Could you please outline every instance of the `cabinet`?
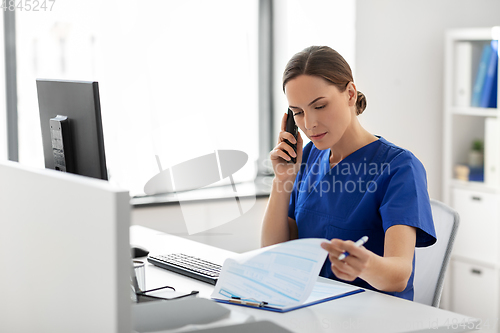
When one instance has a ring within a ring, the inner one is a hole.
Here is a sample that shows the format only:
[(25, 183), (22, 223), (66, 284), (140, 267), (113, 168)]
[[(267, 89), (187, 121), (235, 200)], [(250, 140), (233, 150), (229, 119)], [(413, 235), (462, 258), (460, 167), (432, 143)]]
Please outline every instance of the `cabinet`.
[[(498, 97), (498, 69), (492, 72), (484, 52), (490, 46), (490, 60), (498, 62), (498, 51), (495, 46), (500, 35), (500, 26), (491, 28), (459, 29), (447, 31), (445, 41), (444, 113), (443, 182), (443, 200), (460, 214), (460, 224), (450, 263), (449, 274), (449, 295), (442, 295), (447, 297), (447, 308), (452, 311), (480, 318), (485, 325), (482, 332), (499, 332), (500, 302), (500, 112), (498, 102), (486, 101), (484, 93), (485, 87), (492, 87), (490, 91)], [(471, 151), (475, 141), (484, 143), (483, 154), (473, 158)], [(483, 69), (483, 92), (479, 93), (478, 77)]]

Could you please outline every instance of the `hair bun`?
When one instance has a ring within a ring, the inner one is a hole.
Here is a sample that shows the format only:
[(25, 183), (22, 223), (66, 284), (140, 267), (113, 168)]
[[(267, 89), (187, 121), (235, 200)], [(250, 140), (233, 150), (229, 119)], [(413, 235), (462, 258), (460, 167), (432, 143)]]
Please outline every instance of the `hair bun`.
[(362, 92), (358, 91), (357, 92), (357, 99), (356, 103), (357, 111), (357, 115), (359, 115), (363, 113), (363, 112), (366, 108), (367, 103), (365, 95)]

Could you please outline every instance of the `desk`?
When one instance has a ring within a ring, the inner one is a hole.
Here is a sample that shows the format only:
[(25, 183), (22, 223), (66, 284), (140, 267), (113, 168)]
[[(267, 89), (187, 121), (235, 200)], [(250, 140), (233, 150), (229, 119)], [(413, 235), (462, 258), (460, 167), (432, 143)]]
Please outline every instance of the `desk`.
[[(467, 332), (480, 325), (480, 320), (451, 312), (372, 291), (368, 290), (362, 293), (319, 304), (285, 313), (279, 313), (231, 305), (223, 305), (234, 311), (239, 311), (253, 316), (258, 320), (270, 320), (294, 332), (338, 332), (361, 333), (422, 332)], [(132, 226), (130, 230), (131, 244), (146, 247), (151, 253), (162, 254), (180, 252), (200, 257), (222, 265), (225, 259), (236, 254), (232, 252), (139, 226)], [(210, 298), (214, 286), (185, 277), (151, 265), (146, 264), (146, 285), (147, 289), (169, 285), (174, 287), (178, 290), (187, 291), (196, 290), (200, 291), (200, 297)], [(339, 282), (319, 277), (320, 280), (335, 284)]]

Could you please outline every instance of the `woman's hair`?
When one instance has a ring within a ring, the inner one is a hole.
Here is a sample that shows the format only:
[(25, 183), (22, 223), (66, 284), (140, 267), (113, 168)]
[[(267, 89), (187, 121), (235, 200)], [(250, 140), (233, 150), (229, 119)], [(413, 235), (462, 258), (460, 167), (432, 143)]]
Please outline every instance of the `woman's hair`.
[[(285, 91), (285, 85), (291, 80), (301, 75), (308, 75), (320, 77), (324, 79), (338, 88), (340, 92), (344, 92), (349, 82), (353, 82), (353, 78), (351, 68), (342, 56), (336, 51), (326, 46), (311, 46), (294, 55), (289, 61), (285, 69), (283, 76), (283, 91)], [(367, 104), (365, 95), (357, 90), (357, 99), (356, 101), (357, 115), (361, 114), (365, 109)]]

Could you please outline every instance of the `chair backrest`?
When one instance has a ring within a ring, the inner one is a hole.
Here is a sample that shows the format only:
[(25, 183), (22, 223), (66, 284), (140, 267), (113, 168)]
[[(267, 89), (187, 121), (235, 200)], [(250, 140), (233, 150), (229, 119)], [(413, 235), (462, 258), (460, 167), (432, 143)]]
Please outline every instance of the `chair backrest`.
[(459, 224), (459, 216), (457, 212), (443, 203), (435, 200), (431, 200), (431, 205), (437, 240), (435, 244), (429, 247), (423, 248), (416, 248), (415, 253), (414, 297), (414, 301), (417, 302), (438, 307), (440, 301), (445, 273), (450, 259), (450, 256)]

